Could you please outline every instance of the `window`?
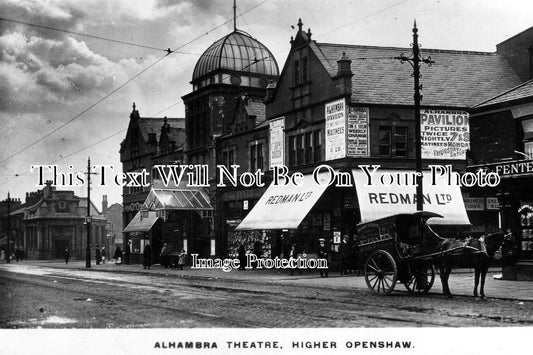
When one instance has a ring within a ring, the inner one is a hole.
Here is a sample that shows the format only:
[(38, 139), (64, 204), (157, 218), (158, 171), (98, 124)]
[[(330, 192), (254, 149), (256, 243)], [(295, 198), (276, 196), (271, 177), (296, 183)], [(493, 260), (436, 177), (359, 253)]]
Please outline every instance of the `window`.
[(254, 172), (260, 169), (262, 170), (264, 166), (264, 164), (263, 143), (259, 143), (255, 142), (250, 145), (250, 172)]
[(295, 86), (300, 84), (300, 64), (298, 60), (297, 59), (294, 63), (294, 82)]
[(304, 164), (304, 136), (303, 134), (299, 134), (296, 139), (297, 149), (297, 154), (296, 163), (297, 165)]
[(378, 134), (379, 148), (379, 155), (386, 156), (390, 156), (391, 154), (391, 127), (381, 126), (380, 125)]
[(231, 166), (235, 164), (235, 156), (234, 152), (235, 150), (234, 146), (229, 148), (224, 148), (222, 151), (222, 165), (226, 166), (229, 170)]
[(309, 163), (312, 162), (313, 162), (313, 151), (312, 136), (313, 132), (309, 132), (305, 133), (305, 143), (304, 141), (305, 149), (305, 161)]
[(288, 148), (289, 154), (289, 166), (294, 166), (296, 162), (296, 136), (290, 136), (289, 139), (289, 150)]
[(379, 146), (379, 156), (402, 157), (407, 157), (408, 147), (408, 128), (405, 126), (380, 126), (378, 134)]
[(314, 162), (319, 162), (322, 160), (321, 157), (321, 147), (322, 143), (321, 136), (321, 130), (317, 130), (313, 132), (313, 148)]
[(396, 126), (394, 130), (394, 144), (395, 150), (394, 155), (397, 157), (407, 157), (407, 127), (400, 126)]
[(312, 131), (298, 134), (289, 137), (289, 166), (308, 164), (321, 161), (321, 131), (319, 130)]
[(307, 57), (304, 57), (302, 60), (302, 82), (305, 83), (308, 79), (308, 64)]

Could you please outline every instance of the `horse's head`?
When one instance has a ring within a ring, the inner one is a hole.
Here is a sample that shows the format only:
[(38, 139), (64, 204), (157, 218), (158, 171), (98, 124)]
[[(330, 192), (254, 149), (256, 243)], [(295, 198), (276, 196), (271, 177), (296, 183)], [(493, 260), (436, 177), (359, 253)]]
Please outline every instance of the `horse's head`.
[(486, 246), (487, 254), (492, 257), (503, 243), (504, 239), (508, 237), (508, 235), (503, 232), (500, 231), (495, 233), (489, 234), (484, 237), (484, 241)]

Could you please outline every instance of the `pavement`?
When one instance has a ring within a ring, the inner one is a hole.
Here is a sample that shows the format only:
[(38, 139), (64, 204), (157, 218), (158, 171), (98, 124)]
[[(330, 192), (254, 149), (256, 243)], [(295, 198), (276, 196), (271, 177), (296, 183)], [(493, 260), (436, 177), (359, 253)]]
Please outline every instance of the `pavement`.
[[(174, 277), (221, 280), (237, 282), (261, 282), (277, 284), (298, 285), (305, 287), (340, 289), (358, 289), (368, 291), (372, 295), (366, 284), (364, 276), (348, 275), (341, 276), (338, 272), (329, 272), (329, 278), (320, 278), (318, 271), (304, 269), (301, 276), (296, 270), (293, 277), (288, 270), (269, 269), (236, 271), (225, 272), (220, 269), (193, 269), (186, 267), (182, 270), (175, 270), (154, 265), (149, 269), (144, 269), (140, 264), (120, 265), (115, 265), (112, 261), (97, 265), (92, 261), (91, 268), (87, 270), (85, 261), (73, 260), (67, 266), (63, 260), (25, 260), (20, 262), (12, 261), (13, 264), (24, 264), (59, 269), (66, 269), (123, 273), (151, 274)], [(533, 281), (501, 280), (501, 268), (490, 268), (486, 278), (485, 293), (488, 298), (510, 300), (521, 302), (533, 302)], [(473, 269), (455, 269), (450, 276), (449, 284), (452, 293), (457, 296), (473, 297), (474, 274)], [(436, 274), (434, 285), (428, 294), (442, 294), (442, 289), (440, 279)], [(393, 292), (407, 292), (402, 284), (397, 283)]]

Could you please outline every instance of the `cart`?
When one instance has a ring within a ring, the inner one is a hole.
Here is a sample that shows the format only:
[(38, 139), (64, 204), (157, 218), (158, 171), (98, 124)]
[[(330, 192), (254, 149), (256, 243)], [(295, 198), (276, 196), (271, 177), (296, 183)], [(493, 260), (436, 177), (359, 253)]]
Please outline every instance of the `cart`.
[(391, 293), (398, 282), (402, 283), (410, 293), (424, 294), (430, 291), (435, 279), (435, 262), (444, 253), (437, 250), (443, 239), (435, 233), (427, 223), (428, 219), (442, 216), (431, 212), (424, 211), (408, 214), (397, 214), (366, 223), (359, 224), (357, 228), (359, 239), (359, 257), (363, 260), (367, 260), (364, 264), (364, 275), (367, 286), (377, 294), (386, 295)]

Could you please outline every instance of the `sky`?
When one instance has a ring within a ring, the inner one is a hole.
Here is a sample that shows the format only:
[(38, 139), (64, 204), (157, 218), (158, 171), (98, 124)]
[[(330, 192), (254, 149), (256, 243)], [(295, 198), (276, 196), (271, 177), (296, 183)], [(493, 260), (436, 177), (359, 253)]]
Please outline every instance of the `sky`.
[[(181, 97), (193, 90), (190, 82), (195, 64), (201, 54), (214, 42), (233, 30), (233, 0), (47, 0), (39, 1), (17, 0), (0, 0), (0, 17), (11, 21), (0, 20), (0, 200), (4, 200), (9, 192), (11, 197), (24, 199), (25, 193), (40, 189), (37, 172), (29, 173), (32, 165), (57, 165), (60, 172), (78, 173), (85, 170), (89, 155), (93, 164), (112, 165), (117, 173), (121, 171), (119, 148), (125, 136), (133, 101), (142, 116), (184, 117), (184, 106)], [(269, 48), (282, 69), (299, 17), (306, 29), (310, 27), (314, 40), (320, 42), (409, 48), (412, 41), (412, 25), (416, 18), (422, 48), (495, 52), (497, 44), (533, 26), (532, 16), (533, 3), (529, 0), (268, 0), (237, 0), (237, 27), (253, 36)], [(121, 188), (112, 183), (107, 187), (93, 186), (90, 197), (100, 209), (102, 195), (108, 195), (109, 204), (122, 202)], [(138, 44), (134, 46), (79, 35), (72, 32)], [(77, 195), (87, 196), (86, 187), (70, 187)], [(164, 50), (168, 48), (178, 51), (168, 55)], [(44, 27), (60, 29), (65, 31), (55, 31)]]

